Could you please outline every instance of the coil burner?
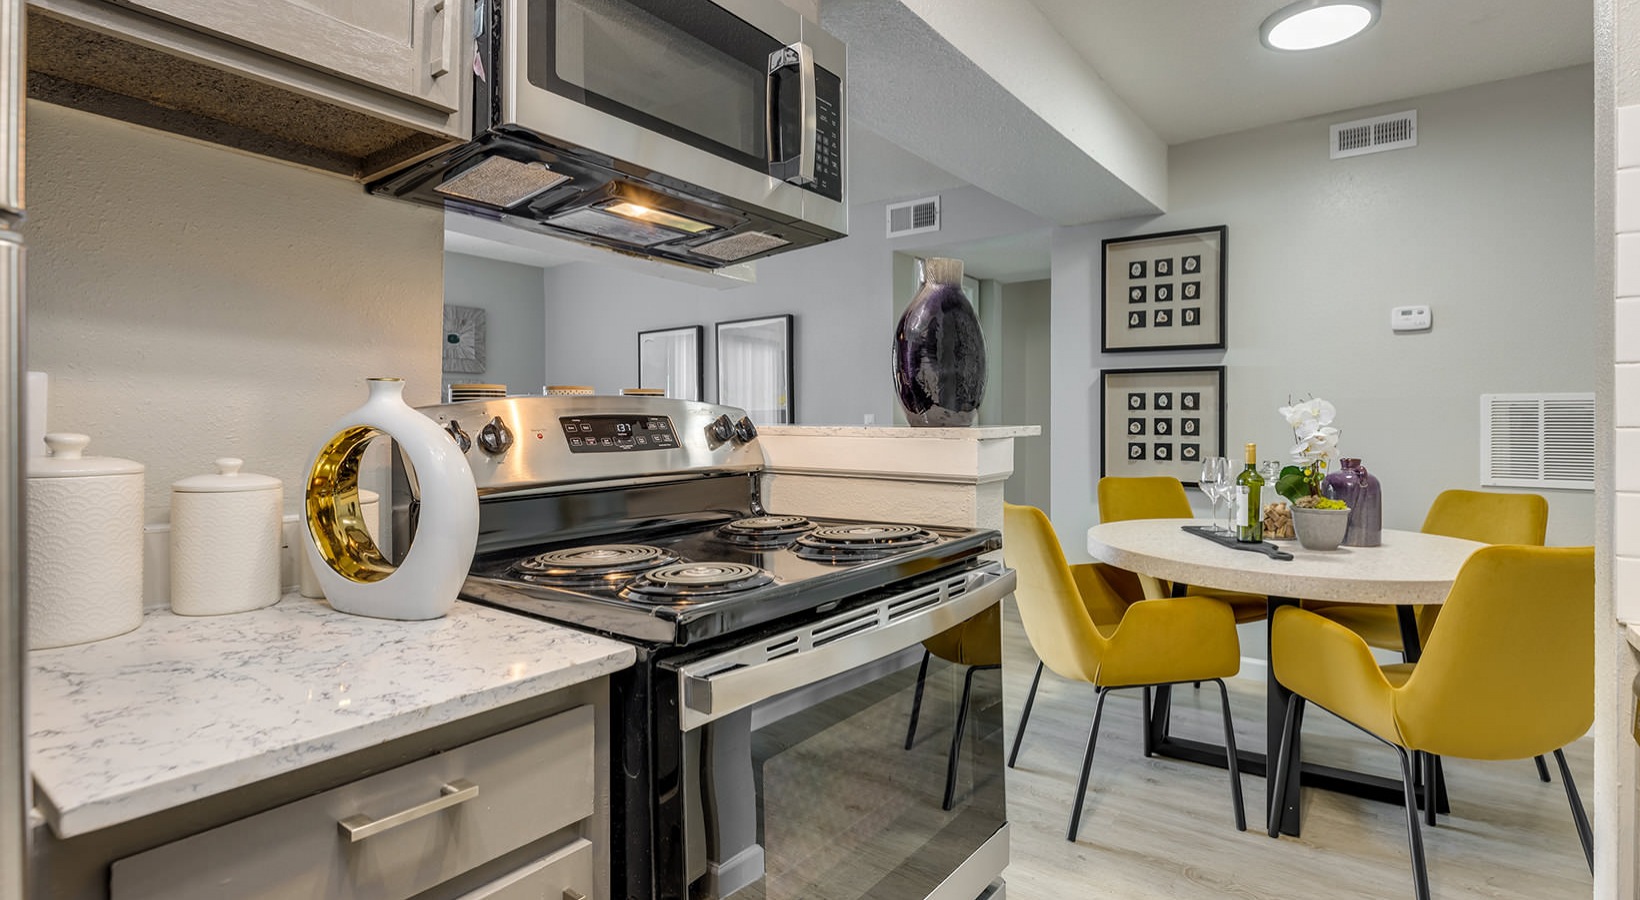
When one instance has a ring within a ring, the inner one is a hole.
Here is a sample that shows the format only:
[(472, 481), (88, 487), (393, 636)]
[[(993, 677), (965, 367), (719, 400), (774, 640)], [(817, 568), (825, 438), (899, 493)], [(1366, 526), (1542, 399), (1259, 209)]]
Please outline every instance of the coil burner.
[(819, 527), (797, 539), (796, 554), (806, 559), (830, 562), (848, 562), (886, 557), (908, 549), (936, 542), (939, 538), (933, 532), (913, 526), (896, 524), (855, 524)]
[(621, 590), (621, 596), (629, 600), (665, 603), (704, 597), (712, 597), (752, 590), (774, 582), (773, 574), (763, 569), (740, 563), (718, 562), (683, 562), (660, 567), (640, 575)]
[(675, 562), (679, 557), (671, 551), (645, 545), (623, 544), (604, 544), (575, 547), (546, 552), (517, 562), (511, 567), (517, 576), (530, 581), (553, 583), (580, 583), (632, 576), (645, 570)]
[(782, 547), (792, 542), (798, 536), (814, 528), (814, 523), (807, 518), (787, 515), (760, 515), (735, 520), (721, 527), (717, 534), (725, 540), (740, 546), (756, 549), (766, 549)]

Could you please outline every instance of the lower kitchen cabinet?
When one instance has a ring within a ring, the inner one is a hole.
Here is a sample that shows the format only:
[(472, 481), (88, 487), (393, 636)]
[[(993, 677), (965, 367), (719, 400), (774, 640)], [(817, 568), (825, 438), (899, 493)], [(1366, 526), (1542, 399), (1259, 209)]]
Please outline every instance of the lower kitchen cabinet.
[(504, 854), (590, 817), (593, 812), (594, 725), (592, 707), (582, 707), (113, 863), (110, 895), (113, 900), (258, 900), (276, 898), (312, 900), (404, 900)]
[(70, 840), (56, 839), (43, 824), (36, 832), (33, 900), (403, 900), (606, 900), (608, 893), (608, 680), (599, 679), (526, 703), (446, 724), (363, 753)]

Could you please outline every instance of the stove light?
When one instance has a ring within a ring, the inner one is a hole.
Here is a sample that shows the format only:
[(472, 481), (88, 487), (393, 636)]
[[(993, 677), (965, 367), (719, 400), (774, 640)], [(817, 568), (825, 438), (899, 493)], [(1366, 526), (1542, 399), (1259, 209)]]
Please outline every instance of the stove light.
[(655, 209), (628, 201), (620, 201), (601, 207), (604, 211), (631, 219), (657, 225), (690, 234), (699, 234), (714, 230), (715, 226), (677, 214)]

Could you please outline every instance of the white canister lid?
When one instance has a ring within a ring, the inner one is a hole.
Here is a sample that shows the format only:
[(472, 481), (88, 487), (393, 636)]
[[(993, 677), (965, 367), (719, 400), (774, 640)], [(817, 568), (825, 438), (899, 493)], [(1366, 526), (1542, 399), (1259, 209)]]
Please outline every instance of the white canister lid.
[(191, 493), (215, 493), (265, 491), (279, 489), (283, 486), (280, 480), (271, 476), (240, 472), (244, 460), (236, 458), (220, 458), (215, 461), (218, 473), (191, 476), (172, 483), (172, 491)]
[(85, 456), (83, 452), (90, 440), (88, 435), (76, 433), (46, 433), (44, 440), (51, 452), (50, 456), (28, 457), (28, 478), (81, 477), (140, 474), (146, 470), (143, 464), (130, 460), (111, 457)]

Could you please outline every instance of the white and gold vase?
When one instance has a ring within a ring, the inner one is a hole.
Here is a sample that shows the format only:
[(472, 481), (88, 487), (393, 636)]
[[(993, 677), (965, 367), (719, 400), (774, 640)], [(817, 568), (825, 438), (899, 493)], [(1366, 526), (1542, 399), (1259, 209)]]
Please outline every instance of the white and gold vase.
[[(397, 378), (371, 378), (367, 403), (338, 420), (314, 457), (305, 486), (309, 560), (325, 596), (337, 611), (385, 619), (420, 620), (444, 616), (453, 604), (471, 564), (478, 538), (478, 501), (473, 474), (459, 446), (430, 419), (403, 401), (404, 382)], [(384, 436), (392, 439), (414, 472), (420, 503), (417, 532), (397, 568), (382, 555), (365, 523), (358, 482), (361, 459), (370, 440)]]

